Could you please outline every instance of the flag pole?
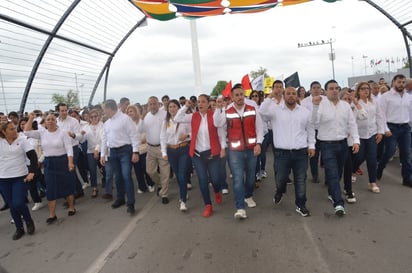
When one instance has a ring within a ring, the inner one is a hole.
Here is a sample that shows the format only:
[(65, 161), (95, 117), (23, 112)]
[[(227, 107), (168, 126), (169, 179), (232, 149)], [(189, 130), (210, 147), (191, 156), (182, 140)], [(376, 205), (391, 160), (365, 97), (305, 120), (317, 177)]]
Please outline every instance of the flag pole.
[(196, 95), (201, 95), (199, 94), (203, 93), (201, 85), (201, 81), (200, 62), (199, 51), (198, 42), (197, 31), (196, 22), (193, 18), (190, 21), (191, 34), (192, 48), (192, 56), (194, 69), (195, 89)]

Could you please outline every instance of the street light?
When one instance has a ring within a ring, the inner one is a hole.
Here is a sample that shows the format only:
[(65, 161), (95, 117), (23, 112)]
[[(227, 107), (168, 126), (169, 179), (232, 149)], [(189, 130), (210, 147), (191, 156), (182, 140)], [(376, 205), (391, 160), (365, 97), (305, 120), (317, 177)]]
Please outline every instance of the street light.
[(332, 65), (332, 69), (333, 79), (335, 79), (335, 74), (334, 61), (336, 57), (334, 52), (333, 45), (333, 44), (335, 41), (331, 38), (328, 40), (322, 40), (314, 42), (300, 43), (298, 43), (298, 48), (308, 47), (315, 46), (328, 45), (329, 43), (330, 47), (329, 60), (331, 61)]
[[(80, 97), (79, 100), (79, 104), (82, 104), (83, 106), (82, 94), (80, 93), (79, 92), (78, 80), (78, 76), (81, 76), (85, 74), (82, 73), (78, 75), (75, 71), (74, 75), (75, 73), (75, 79), (76, 91), (79, 97)], [(85, 84), (81, 84), (81, 89), (84, 85)], [(79, 105), (80, 107), (81, 109), (81, 105)]]

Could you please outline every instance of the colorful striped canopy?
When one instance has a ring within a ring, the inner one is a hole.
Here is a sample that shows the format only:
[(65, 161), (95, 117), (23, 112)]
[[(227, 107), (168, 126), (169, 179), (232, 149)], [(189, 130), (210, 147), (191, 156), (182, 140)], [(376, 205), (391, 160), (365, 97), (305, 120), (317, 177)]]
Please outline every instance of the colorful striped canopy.
[[(149, 18), (165, 21), (173, 19), (177, 17), (198, 18), (209, 16), (221, 15), (229, 13), (231, 14), (244, 13), (255, 13), (265, 11), (279, 5), (286, 6), (308, 2), (314, 0), (234, 0), (133, 0), (134, 4)], [(338, 0), (322, 0), (326, 2), (334, 2)]]

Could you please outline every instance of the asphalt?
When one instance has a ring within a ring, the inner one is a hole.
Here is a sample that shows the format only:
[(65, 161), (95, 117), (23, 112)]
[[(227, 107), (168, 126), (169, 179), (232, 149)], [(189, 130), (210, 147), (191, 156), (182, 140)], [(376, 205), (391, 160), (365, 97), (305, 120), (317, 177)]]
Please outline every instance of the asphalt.
[(311, 184), (309, 173), (307, 185), (308, 207), (311, 217), (302, 217), (295, 212), (293, 185), (288, 186), (288, 192), (279, 205), (273, 205), (274, 183), (271, 152), (268, 152), (268, 176), (255, 192), (256, 207), (247, 209), (248, 219), (236, 220), (232, 217), (235, 211), (232, 191), (224, 197), (221, 205), (214, 204), (214, 214), (209, 218), (202, 218), (203, 206), (195, 175), (192, 179), (194, 187), (189, 193), (188, 210), (185, 214), (178, 210), (178, 190), (175, 179), (171, 180), (169, 204), (163, 205), (155, 193), (137, 194), (136, 215), (131, 217), (127, 215), (125, 206), (112, 210), (110, 203), (100, 198), (90, 199), (90, 188), (86, 189), (86, 196), (77, 200), (77, 214), (72, 217), (67, 217), (67, 212), (62, 206), (62, 200), (57, 203), (58, 222), (50, 226), (45, 223), (48, 216), (47, 207), (32, 213), (37, 228), (34, 236), (26, 235), (16, 242), (11, 239), (15, 229), (10, 223), (9, 211), (0, 212), (0, 272), (21, 273), (27, 272), (34, 273), (58, 272), (117, 273), (149, 272), (153, 273), (220, 272), (224, 273), (269, 272), (365, 273), (412, 272), (412, 212), (411, 207), (412, 189), (401, 185), (399, 160), (395, 158), (388, 166), (380, 183), (381, 194), (368, 192), (366, 167), (362, 166), (365, 173), (353, 185), (358, 201), (354, 204), (346, 204), (347, 213), (342, 219), (334, 215), (332, 206), (327, 197), (327, 190), (323, 183)]

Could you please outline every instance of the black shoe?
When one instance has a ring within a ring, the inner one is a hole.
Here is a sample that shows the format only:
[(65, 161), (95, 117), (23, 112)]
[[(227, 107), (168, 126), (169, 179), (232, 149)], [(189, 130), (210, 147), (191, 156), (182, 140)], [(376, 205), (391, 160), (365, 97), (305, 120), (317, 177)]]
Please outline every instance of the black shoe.
[(169, 202), (169, 201), (168, 197), (162, 197), (162, 204), (168, 204)]
[(76, 209), (72, 210), (74, 211), (68, 211), (68, 216), (74, 216), (76, 213)]
[(134, 215), (135, 214), (135, 210), (134, 205), (127, 205), (127, 213), (130, 215)]
[(280, 204), (281, 200), (282, 202), (283, 196), (281, 193), (276, 193), (274, 197), (273, 196), (273, 200), (276, 205)]
[(45, 191), (44, 190), (40, 190), (39, 192), (39, 196), (40, 198), (44, 198), (46, 195)]
[(13, 240), (17, 240), (21, 238), (25, 233), (25, 232), (23, 228), (17, 228), (15, 233), (12, 237)]
[(4, 211), (8, 209), (9, 209), (9, 205), (7, 203), (5, 204), (4, 205), (4, 206), (0, 208), (0, 211)]
[(300, 206), (302, 207), (297, 207), (296, 210), (297, 213), (304, 217), (306, 217), (310, 215), (310, 213), (308, 209), (304, 206)]
[(377, 171), (376, 177), (378, 181), (379, 180), (382, 178), (383, 172), (383, 168), (382, 170), (378, 168)]
[(33, 221), (31, 222), (27, 222), (26, 224), (27, 232), (29, 235), (33, 235), (35, 231), (34, 221), (33, 223)]
[(113, 209), (119, 208), (120, 207), (124, 205), (125, 205), (125, 200), (123, 199), (116, 199), (114, 203), (111, 205)]
[(55, 222), (56, 220), (57, 222), (57, 216), (53, 216), (55, 217), (49, 217), (46, 221), (46, 223), (50, 225), (51, 224)]
[(412, 187), (412, 181), (403, 181), (402, 185), (403, 183), (403, 186), (409, 187)]
[(318, 176), (313, 176), (312, 179), (312, 183), (319, 183), (319, 181)]

